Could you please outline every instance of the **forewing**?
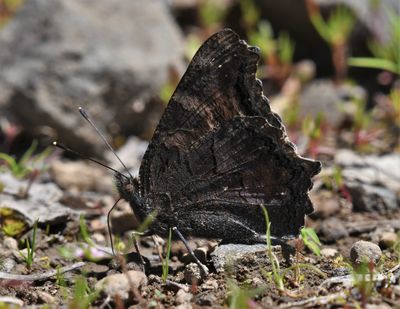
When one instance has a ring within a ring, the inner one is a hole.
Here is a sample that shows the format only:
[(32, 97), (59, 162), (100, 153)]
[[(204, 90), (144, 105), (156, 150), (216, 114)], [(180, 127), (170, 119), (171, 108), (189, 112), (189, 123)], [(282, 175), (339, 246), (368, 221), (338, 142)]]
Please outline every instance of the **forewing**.
[(168, 162), (179, 156), (181, 151), (185, 151), (209, 132), (217, 129), (223, 123), (232, 119), (237, 116), (262, 116), (267, 118), (270, 124), (284, 130), (277, 115), (271, 112), (267, 99), (263, 96), (261, 83), (255, 77), (259, 57), (257, 48), (250, 47), (244, 42), (231, 30), (225, 29), (214, 35), (205, 42), (193, 58), (170, 101), (161, 119), (143, 159), (139, 174), (140, 182), (140, 192), (142, 196), (160, 188), (159, 175), (165, 173), (169, 173)]

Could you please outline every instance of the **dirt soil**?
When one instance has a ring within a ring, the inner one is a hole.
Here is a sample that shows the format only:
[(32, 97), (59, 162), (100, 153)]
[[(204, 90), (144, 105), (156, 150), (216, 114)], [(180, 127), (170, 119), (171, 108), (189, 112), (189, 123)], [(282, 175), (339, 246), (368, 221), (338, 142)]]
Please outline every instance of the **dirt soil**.
[[(379, 243), (381, 230), (389, 229), (394, 231), (399, 228), (400, 210), (383, 213), (354, 212), (347, 207), (344, 199), (334, 195), (331, 197), (343, 205), (334, 216), (337, 221), (334, 226), (343, 226), (345, 236), (325, 241), (322, 229), (326, 221), (332, 219), (315, 216), (307, 221), (307, 225), (312, 227), (321, 235), (323, 253), (319, 257), (303, 246), (298, 247), (297, 253), (288, 259), (284, 259), (278, 246), (275, 250), (284, 284), (284, 290), (278, 290), (270, 274), (272, 269), (267, 250), (242, 258), (233, 257), (232, 264), (228, 263), (223, 271), (217, 272), (210, 256), (218, 244), (218, 240), (190, 239), (189, 244), (192, 249), (202, 248), (209, 275), (191, 282), (185, 274), (186, 264), (191, 261), (186, 249), (180, 241), (172, 241), (168, 280), (162, 281), (162, 264), (159, 253), (165, 258), (167, 246), (165, 240), (140, 237), (140, 250), (146, 261), (146, 282), (132, 289), (126, 288), (130, 296), (126, 299), (113, 295), (108, 296), (103, 292), (95, 291), (96, 283), (104, 277), (133, 270), (142, 271), (142, 266), (130, 243), (131, 228), (114, 235), (115, 247), (120, 248), (125, 243), (125, 250), (134, 252), (119, 259), (105, 253), (110, 251), (106, 221), (106, 214), (115, 200), (111, 195), (99, 193), (88, 194), (77, 191), (73, 193), (65, 191), (63, 202), (76, 210), (62, 223), (41, 225), (37, 228), (33, 262), (30, 269), (22, 256), (26, 251), (26, 238), (32, 239), (33, 228), (26, 228), (11, 238), (3, 232), (0, 236), (1, 267), (4, 272), (9, 262), (13, 265), (8, 273), (23, 275), (19, 278), (1, 278), (0, 283), (0, 303), (4, 295), (20, 301), (25, 305), (51, 304), (57, 307), (67, 304), (74, 308), (83, 308), (89, 305), (97, 307), (166, 308), (181, 306), (178, 308), (240, 308), (240, 302), (251, 308), (301, 307), (324, 308), (328, 306), (354, 308), (366, 303), (394, 307), (400, 302), (399, 285), (399, 249), (395, 247), (386, 247), (380, 242), (383, 252), (378, 265), (370, 266), (366, 279), (357, 279), (354, 284), (349, 284), (349, 280), (342, 280), (344, 275), (351, 275), (354, 270), (349, 259), (351, 246), (359, 239)], [(115, 212), (121, 217), (113, 217), (111, 222), (133, 221), (126, 226), (136, 227), (126, 204), (122, 203)], [(86, 264), (62, 273), (61, 268), (81, 261)], [(25, 276), (44, 274), (58, 269), (51, 277), (29, 279)], [(35, 181), (42, 183), (53, 181), (48, 173), (44, 173)], [(384, 275), (370, 286), (368, 280), (370, 273)], [(9, 212), (4, 218), (18, 222), (17, 212)], [(301, 266), (296, 278), (293, 268), (298, 262)], [(320, 191), (316, 190), (313, 194), (315, 199)], [(301, 243), (294, 241), (289, 242), (295, 246)], [(331, 253), (326, 252), (327, 247), (333, 249)]]

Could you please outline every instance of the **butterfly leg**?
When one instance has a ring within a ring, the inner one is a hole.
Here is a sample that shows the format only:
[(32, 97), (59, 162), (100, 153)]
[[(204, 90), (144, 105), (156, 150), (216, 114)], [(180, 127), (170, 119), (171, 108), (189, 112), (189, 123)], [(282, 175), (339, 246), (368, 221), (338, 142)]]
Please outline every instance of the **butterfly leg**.
[(187, 249), (189, 253), (194, 259), (196, 263), (202, 271), (203, 272), (202, 274), (205, 278), (208, 274), (208, 270), (206, 266), (200, 262), (200, 261), (196, 256), (188, 244), (188, 243), (181, 233), (178, 229), (177, 227), (173, 227), (172, 229), (177, 235), (183, 243)]

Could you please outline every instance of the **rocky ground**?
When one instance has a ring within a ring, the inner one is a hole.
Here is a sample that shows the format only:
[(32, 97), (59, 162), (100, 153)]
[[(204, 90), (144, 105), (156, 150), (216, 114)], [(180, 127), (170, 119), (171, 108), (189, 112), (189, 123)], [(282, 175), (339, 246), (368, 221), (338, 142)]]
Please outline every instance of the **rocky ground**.
[[(19, 10), (0, 1), (0, 308), (38, 307), (89, 308), (400, 308), (400, 94), (399, 73), (393, 69), (357, 69), (346, 65), (347, 57), (372, 56), (367, 47), (372, 40), (390, 48), (380, 50), (382, 55), (394, 45), (399, 13), (391, 19), (389, 15), (396, 10), (397, 0), (374, 1), (374, 7), (360, 1), (345, 1), (355, 16), (354, 23), (344, 42), (329, 42), (318, 33), (309, 18), (311, 4), (317, 4), (323, 16), (329, 16), (342, 1), (244, 1), (222, 0), (217, 1), (157, 0), (82, 1), (42, 0), (14, 1), (23, 8)], [(49, 146), (53, 140), (58, 140), (85, 155), (90, 155), (119, 170), (120, 164), (77, 112), (77, 106), (83, 105), (116, 149), (123, 162), (136, 174), (152, 133), (173, 90), (193, 53), (206, 38), (219, 29), (229, 26), (252, 44), (260, 46), (262, 51), (258, 73), (273, 110), (281, 116), (291, 140), (297, 145), (299, 154), (322, 161), (322, 171), (314, 180), (314, 186), (310, 194), (315, 210), (306, 220), (307, 233), (288, 242), (291, 248), (261, 244), (254, 245), (220, 244), (219, 240), (189, 239), (189, 244), (200, 263), (195, 261), (181, 241), (138, 235), (145, 227), (137, 221), (127, 203), (121, 200), (110, 215), (115, 251), (123, 254), (116, 256), (112, 254), (107, 226), (107, 215), (118, 197), (111, 171)], [(141, 256), (134, 250), (133, 237), (138, 240)], [(286, 31), (293, 41), (286, 40)]]
[[(1, 243), (0, 302), (19, 305), (68, 304), (75, 308), (85, 308), (89, 303), (94, 307), (115, 306), (132, 306), (136, 308), (192, 307), (215, 308), (221, 307), (244, 308), (244, 304), (250, 308), (280, 307), (324, 307), (328, 305), (355, 307), (368, 304), (369, 308), (390, 308), (400, 301), (400, 241), (397, 233), (400, 229), (400, 211), (390, 203), (390, 186), (400, 186), (397, 177), (390, 171), (399, 161), (399, 155), (387, 155), (387, 165), (374, 166), (379, 160), (368, 156), (362, 157), (346, 150), (336, 156), (338, 163), (343, 155), (347, 165), (342, 172), (350, 197), (328, 188), (323, 180), (330, 171), (328, 166), (315, 181), (315, 187), (311, 194), (317, 211), (307, 220), (307, 226), (314, 228), (322, 241), (320, 256), (314, 253), (298, 240), (290, 242), (297, 251), (289, 257), (276, 245), (270, 252), (265, 244), (250, 245), (219, 244), (218, 240), (190, 239), (189, 243), (198, 258), (209, 270), (208, 274), (202, 273), (181, 242), (177, 240), (172, 241), (167, 277), (162, 278), (168, 243), (161, 238), (139, 237), (140, 250), (146, 262), (144, 269), (129, 240), (133, 230), (140, 228), (126, 202), (120, 202), (111, 215), (115, 247), (124, 252), (132, 252), (118, 258), (111, 254), (105, 215), (117, 199), (111, 176), (107, 171), (82, 161), (64, 161), (55, 153), (41, 162), (41, 168), (34, 182), (19, 179), (5, 170), (0, 176), (3, 187), (1, 197), (2, 226)], [(282, 287), (274, 280), (270, 256), (271, 252), (277, 257), (279, 268), (276, 272), (283, 281)], [(361, 190), (360, 206), (366, 209), (355, 210), (353, 204)], [(364, 173), (387, 181), (382, 183), (361, 174)], [(351, 158), (362, 161), (364, 165), (351, 164)], [(28, 263), (29, 251), (33, 248), (32, 264)], [(35, 218), (40, 218), (35, 229)], [(140, 144), (130, 143), (134, 147)], [(31, 245), (27, 247), (27, 238)]]

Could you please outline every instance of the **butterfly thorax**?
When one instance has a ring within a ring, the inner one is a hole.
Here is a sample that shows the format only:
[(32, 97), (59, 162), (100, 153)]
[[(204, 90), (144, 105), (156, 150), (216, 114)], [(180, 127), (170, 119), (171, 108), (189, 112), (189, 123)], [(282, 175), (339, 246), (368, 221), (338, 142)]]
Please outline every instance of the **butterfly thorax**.
[(116, 186), (121, 197), (123, 199), (130, 203), (131, 208), (139, 220), (143, 220), (148, 214), (146, 208), (143, 198), (139, 195), (139, 183), (137, 178), (127, 177), (121, 174), (117, 173), (115, 175)]

